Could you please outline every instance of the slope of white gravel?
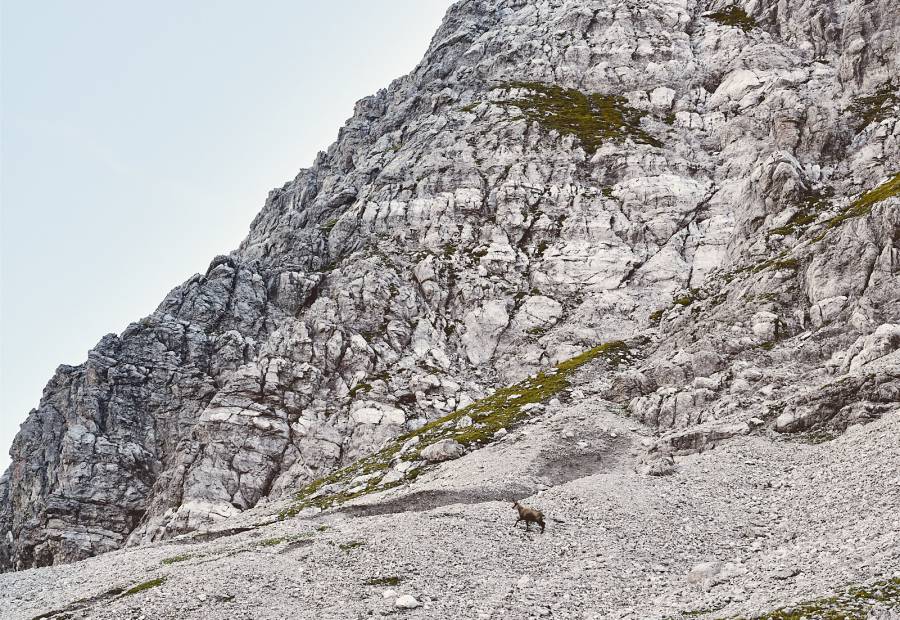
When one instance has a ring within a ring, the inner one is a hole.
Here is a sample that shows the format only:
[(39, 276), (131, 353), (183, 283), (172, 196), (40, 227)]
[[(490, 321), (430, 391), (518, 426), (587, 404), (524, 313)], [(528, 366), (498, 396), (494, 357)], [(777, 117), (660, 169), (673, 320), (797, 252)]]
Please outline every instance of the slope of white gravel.
[[(706, 452), (677, 458), (677, 473), (662, 477), (644, 476), (635, 470), (652, 433), (617, 414), (613, 406), (595, 401), (568, 408), (552, 408), (502, 441), (437, 468), (410, 486), (320, 515), (277, 522), (206, 542), (158, 544), (119, 551), (73, 564), (0, 575), (0, 618), (47, 618), (353, 618), (386, 615), (411, 618), (613, 618), (746, 617), (795, 602), (823, 596), (844, 586), (900, 576), (900, 413), (896, 412), (827, 443), (812, 445), (764, 435), (740, 436)], [(543, 510), (548, 518), (545, 534), (513, 527), (516, 516), (508, 501), (526, 495), (525, 502)], [(274, 504), (244, 514), (228, 527), (265, 523), (280, 508)], [(395, 607), (402, 595), (411, 595), (421, 606), (409, 610)], [(131, 595), (123, 591), (156, 578), (164, 582)]]

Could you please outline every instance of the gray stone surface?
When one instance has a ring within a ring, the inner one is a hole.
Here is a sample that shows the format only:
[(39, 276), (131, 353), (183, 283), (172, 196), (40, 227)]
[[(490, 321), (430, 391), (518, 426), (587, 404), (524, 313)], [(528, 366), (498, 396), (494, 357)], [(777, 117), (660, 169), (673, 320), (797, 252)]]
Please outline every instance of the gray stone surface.
[[(686, 454), (743, 438), (751, 425), (777, 443), (796, 433), (834, 436), (895, 411), (900, 397), (900, 209), (896, 196), (854, 210), (853, 200), (900, 173), (900, 113), (894, 103), (876, 112), (860, 102), (900, 75), (900, 11), (891, 0), (794, 0), (741, 2), (759, 26), (746, 31), (708, 17), (726, 3), (532, 0), (469, 0), (454, 4), (417, 69), (359, 104), (335, 143), (294, 179), (271, 193), (240, 247), (172, 291), (151, 315), (101, 340), (81, 366), (60, 366), (13, 443), (11, 468), (0, 480), (0, 569), (22, 569), (70, 562), (131, 545), (154, 543), (237, 519), (378, 448), (388, 440), (603, 341), (628, 338), (634, 361), (599, 375), (561, 407), (602, 401)], [(639, 128), (652, 142), (617, 128), (593, 150), (582, 140), (525, 116), (522, 100), (541, 101), (523, 80), (621, 97), (644, 114)], [(667, 477), (640, 477), (638, 484), (679, 479), (682, 467)], [(650, 454), (647, 472), (673, 469)]]

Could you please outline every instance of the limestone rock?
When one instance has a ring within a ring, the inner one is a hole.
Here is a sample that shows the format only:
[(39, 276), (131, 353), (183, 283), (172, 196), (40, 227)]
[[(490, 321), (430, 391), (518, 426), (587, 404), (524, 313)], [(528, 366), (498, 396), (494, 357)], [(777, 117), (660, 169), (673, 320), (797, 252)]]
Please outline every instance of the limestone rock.
[(458, 458), (464, 454), (464, 449), (459, 443), (451, 439), (444, 439), (428, 446), (422, 450), (421, 455), (426, 461), (433, 462), (440, 462), (453, 459)]

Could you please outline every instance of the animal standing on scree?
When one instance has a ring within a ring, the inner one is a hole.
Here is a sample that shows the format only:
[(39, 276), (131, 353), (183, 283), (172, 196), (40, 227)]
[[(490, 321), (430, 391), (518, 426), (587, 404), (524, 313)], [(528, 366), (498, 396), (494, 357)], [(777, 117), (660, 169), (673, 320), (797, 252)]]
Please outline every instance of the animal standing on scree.
[(519, 517), (515, 522), (514, 527), (521, 521), (525, 520), (526, 526), (526, 530), (528, 530), (532, 522), (537, 523), (541, 528), (541, 533), (543, 533), (545, 528), (544, 517), (543, 513), (536, 509), (521, 505), (516, 500), (511, 506), (518, 511)]

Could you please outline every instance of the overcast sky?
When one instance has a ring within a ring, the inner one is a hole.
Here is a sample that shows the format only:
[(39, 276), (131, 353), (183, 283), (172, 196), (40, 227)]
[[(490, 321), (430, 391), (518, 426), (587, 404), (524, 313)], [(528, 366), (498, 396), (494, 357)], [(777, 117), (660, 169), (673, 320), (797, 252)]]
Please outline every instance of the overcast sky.
[(79, 364), (104, 334), (122, 331), (127, 324), (150, 313), (171, 288), (207, 266), (211, 258), (236, 248), (269, 190), (290, 179), (331, 143), (357, 101), (411, 70), (421, 58), (451, 0), (156, 0), (147, 3), (112, 0), (0, 0), (0, 303), (0, 472), (6, 469), (12, 439), (58, 364)]

